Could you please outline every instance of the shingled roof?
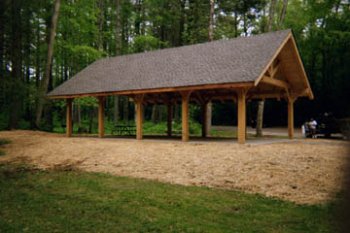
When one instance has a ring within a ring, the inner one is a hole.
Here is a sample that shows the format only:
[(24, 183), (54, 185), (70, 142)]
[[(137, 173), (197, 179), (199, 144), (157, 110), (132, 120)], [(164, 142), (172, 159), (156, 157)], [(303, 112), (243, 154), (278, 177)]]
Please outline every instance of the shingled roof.
[(253, 82), (260, 78), (273, 57), (282, 45), (291, 34), (290, 30), (279, 31), (246, 37), (242, 37), (199, 44), (167, 49), (101, 59), (88, 66), (73, 77), (56, 88), (48, 94), (49, 97), (72, 96), (85, 94), (108, 93), (117, 93), (121, 91), (142, 90), (175, 87), (183, 87), (214, 84), (243, 83)]

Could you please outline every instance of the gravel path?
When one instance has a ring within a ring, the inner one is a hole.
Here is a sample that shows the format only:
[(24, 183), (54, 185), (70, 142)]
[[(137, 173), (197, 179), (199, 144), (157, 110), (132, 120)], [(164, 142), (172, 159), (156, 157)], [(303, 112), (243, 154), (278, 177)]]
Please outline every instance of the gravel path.
[(13, 142), (4, 147), (6, 155), (0, 157), (0, 162), (25, 161), (36, 165), (42, 168), (48, 168), (71, 165), (83, 170), (97, 172), (106, 172), (116, 175), (137, 177), (185, 185), (197, 185), (230, 189), (237, 189), (252, 193), (258, 193), (299, 203), (321, 203), (331, 200), (341, 189), (345, 167), (346, 156), (348, 156), (347, 145), (344, 141), (314, 139), (306, 140), (297, 140), (289, 142), (279, 142), (271, 144), (243, 145), (226, 142), (201, 142), (183, 143), (179, 141), (149, 140), (137, 141), (133, 139), (102, 139), (90, 137), (79, 137), (67, 138), (62, 135), (33, 131), (1, 131), (0, 138), (8, 138)]

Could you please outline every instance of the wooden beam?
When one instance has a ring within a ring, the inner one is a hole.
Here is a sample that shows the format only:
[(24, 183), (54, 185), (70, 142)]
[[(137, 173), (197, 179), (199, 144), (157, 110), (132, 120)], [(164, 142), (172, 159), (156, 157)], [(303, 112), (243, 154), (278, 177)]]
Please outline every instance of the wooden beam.
[(186, 142), (189, 141), (189, 99), (191, 92), (189, 91), (182, 91), (184, 92), (180, 92), (180, 93), (182, 97), (182, 141)]
[(288, 133), (289, 139), (293, 139), (294, 137), (294, 103), (295, 99), (291, 98), (288, 98)]
[(98, 97), (98, 135), (100, 138), (104, 137), (104, 115), (105, 101), (105, 97)]
[(246, 99), (265, 99), (274, 98), (278, 99), (280, 98), (284, 98), (288, 95), (282, 90), (278, 90), (280, 91), (275, 91), (261, 92), (251, 91), (246, 95)]
[(277, 72), (280, 67), (280, 62), (277, 62), (277, 64), (275, 66), (271, 65), (271, 69), (269, 71), (269, 76), (274, 79)]
[(72, 135), (72, 105), (73, 100), (74, 99), (70, 98), (66, 100), (66, 135), (67, 137), (71, 137)]
[(298, 93), (295, 95), (300, 96), (310, 96), (310, 92), (309, 94), (310, 90), (311, 89), (307, 88), (303, 90), (295, 93)]
[(167, 106), (167, 136), (170, 137), (172, 136), (172, 123), (173, 107), (171, 103), (168, 103)]
[(136, 106), (135, 105), (136, 111), (136, 139), (138, 140), (142, 140), (143, 136), (143, 101), (144, 95), (140, 94), (142, 95), (137, 95), (134, 97), (134, 101)]
[(286, 90), (289, 90), (290, 88), (288, 83), (284, 81), (276, 79), (266, 76), (264, 76), (261, 81), (261, 82), (272, 85), (276, 86), (280, 88), (282, 88)]
[(299, 63), (301, 67), (303, 76), (306, 82), (307, 86), (309, 90), (308, 95), (309, 93), (309, 99), (314, 99), (314, 96), (308, 79), (305, 71), (304, 66), (299, 53), (296, 43), (293, 36), (291, 36), (291, 40), (294, 50), (296, 56)]
[(61, 99), (72, 98), (92, 96), (96, 96), (119, 95), (130, 95), (147, 94), (156, 93), (173, 92), (192, 91), (199, 90), (224, 89), (245, 88), (253, 87), (254, 86), (254, 82), (239, 82), (241, 83), (237, 83), (215, 84), (211, 84), (191, 86), (178, 87), (164, 88), (160, 88), (148, 89), (138, 90), (118, 91), (108, 92), (90, 93), (67, 95), (48, 96), (48, 98), (53, 99)]
[(243, 89), (241, 89), (237, 91), (238, 107), (238, 120), (237, 133), (238, 143), (240, 144), (244, 144), (246, 139), (246, 96), (247, 90)]

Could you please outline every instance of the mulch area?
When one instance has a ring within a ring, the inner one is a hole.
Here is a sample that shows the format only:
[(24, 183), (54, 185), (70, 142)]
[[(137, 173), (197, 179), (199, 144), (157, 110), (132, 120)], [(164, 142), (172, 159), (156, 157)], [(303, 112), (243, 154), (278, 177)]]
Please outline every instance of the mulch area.
[(108, 173), (116, 175), (143, 178), (184, 185), (195, 185), (240, 190), (251, 193), (257, 193), (302, 204), (309, 204), (322, 203), (332, 200), (342, 189), (343, 179), (346, 169), (346, 161), (349, 154), (346, 142), (337, 140), (307, 139), (269, 144), (245, 145), (239, 145), (234, 142), (214, 142), (216, 141), (184, 143), (180, 141), (148, 140), (138, 141), (131, 139), (80, 137), (67, 138), (63, 135), (34, 131), (0, 131), (0, 138), (5, 138), (11, 140), (10, 144), (4, 146), (5, 155), (0, 157), (0, 162), (28, 162), (41, 168), (46, 169), (63, 166), (73, 166), (79, 169), (87, 171)]

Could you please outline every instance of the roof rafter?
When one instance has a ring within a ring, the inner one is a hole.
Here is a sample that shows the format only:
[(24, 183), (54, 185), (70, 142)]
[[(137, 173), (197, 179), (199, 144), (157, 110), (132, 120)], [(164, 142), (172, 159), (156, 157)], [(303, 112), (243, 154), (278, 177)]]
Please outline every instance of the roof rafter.
[(270, 84), (286, 90), (289, 90), (290, 88), (289, 84), (287, 82), (269, 77), (265, 75), (262, 79), (261, 82), (268, 84)]
[(278, 48), (273, 56), (263, 70), (258, 78), (254, 81), (254, 85), (257, 86), (268, 70), (273, 64), (278, 55), (286, 44), (291, 37), (292, 39), (292, 35), (290, 31), (289, 33)]

